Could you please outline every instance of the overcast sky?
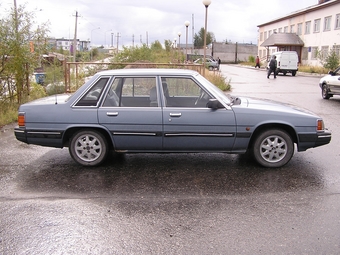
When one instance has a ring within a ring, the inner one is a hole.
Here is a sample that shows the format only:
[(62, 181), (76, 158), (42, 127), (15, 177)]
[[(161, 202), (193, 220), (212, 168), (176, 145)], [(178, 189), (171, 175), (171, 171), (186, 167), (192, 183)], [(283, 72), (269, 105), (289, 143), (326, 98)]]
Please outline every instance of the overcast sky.
[[(190, 23), (188, 31), (188, 43), (192, 43), (193, 29), (195, 34), (204, 26), (205, 8), (201, 0), (28, 0), (16, 0), (17, 6), (26, 4), (25, 11), (34, 11), (36, 24), (49, 21), (50, 37), (73, 39), (75, 30), (75, 21), (76, 11), (78, 12), (77, 35), (78, 40), (91, 40), (93, 45), (111, 45), (113, 37), (113, 44), (117, 44), (117, 33), (119, 33), (119, 46), (123, 45), (128, 46), (133, 44), (138, 45), (142, 43), (151, 43), (158, 39), (162, 44), (166, 40), (178, 39), (178, 33), (181, 32), (180, 42), (184, 45), (186, 32), (184, 23), (187, 19)], [(318, 0), (212, 0), (208, 10), (208, 31), (214, 33), (217, 41), (221, 42), (226, 40), (234, 42), (257, 44), (257, 25), (258, 25), (307, 7), (318, 4)], [(14, 0), (1, 0), (0, 7), (1, 17), (13, 6)]]

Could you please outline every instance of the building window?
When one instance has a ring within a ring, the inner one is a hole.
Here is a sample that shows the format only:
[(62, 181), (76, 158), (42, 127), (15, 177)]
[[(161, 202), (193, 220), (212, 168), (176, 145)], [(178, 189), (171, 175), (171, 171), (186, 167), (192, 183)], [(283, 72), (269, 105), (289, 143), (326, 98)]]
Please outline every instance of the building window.
[(316, 60), (317, 59), (318, 47), (312, 47), (311, 50), (311, 58), (312, 60)]
[(264, 34), (264, 40), (268, 39), (267, 38), (267, 31), (265, 31)]
[(310, 34), (311, 22), (312, 21), (307, 21), (305, 24), (305, 34)]
[(308, 60), (308, 47), (303, 47), (302, 49), (301, 60)]
[(328, 56), (329, 46), (323, 46), (321, 47), (320, 58), (323, 60)]
[(281, 33), (282, 33), (282, 28), (279, 28), (278, 32)]
[(336, 15), (335, 24), (335, 29), (340, 29), (340, 14), (338, 14)]
[(316, 33), (320, 32), (320, 21), (321, 23), (320, 19), (316, 19), (315, 21), (314, 19), (314, 25), (313, 32)]
[(294, 33), (295, 25), (291, 25), (290, 28), (290, 33)]
[(302, 35), (302, 23), (298, 23), (300, 24), (297, 24), (297, 35)]
[(331, 16), (327, 16), (329, 17), (325, 17), (324, 20), (324, 31), (330, 31), (331, 29)]
[(285, 26), (284, 29), (284, 33), (288, 33), (288, 26)]
[(277, 29), (274, 29), (273, 32), (275, 35), (277, 33)]
[(333, 50), (338, 57), (340, 57), (340, 45), (334, 45), (333, 48)]
[(269, 30), (268, 33), (268, 37), (270, 37), (272, 33), (272, 30)]
[(263, 32), (261, 32), (260, 35), (260, 41), (263, 41)]

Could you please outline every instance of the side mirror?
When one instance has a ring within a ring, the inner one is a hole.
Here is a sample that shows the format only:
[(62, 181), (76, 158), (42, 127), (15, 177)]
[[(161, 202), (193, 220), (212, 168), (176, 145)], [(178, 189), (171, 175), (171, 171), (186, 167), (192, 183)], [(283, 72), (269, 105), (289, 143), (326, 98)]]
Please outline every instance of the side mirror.
[(334, 74), (334, 72), (333, 71), (329, 71), (328, 75), (329, 74), (333, 76)]
[(224, 107), (217, 99), (209, 99), (208, 104), (207, 102), (207, 107), (213, 109), (225, 108)]

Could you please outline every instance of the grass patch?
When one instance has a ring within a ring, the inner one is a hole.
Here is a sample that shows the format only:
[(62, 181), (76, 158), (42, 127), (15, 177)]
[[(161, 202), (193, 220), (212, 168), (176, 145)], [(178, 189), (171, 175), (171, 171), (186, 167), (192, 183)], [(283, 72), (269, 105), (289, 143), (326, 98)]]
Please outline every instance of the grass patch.
[(301, 72), (309, 73), (326, 74), (330, 71), (329, 70), (323, 67), (315, 66), (299, 66), (298, 69)]
[(12, 104), (5, 102), (0, 102), (0, 127), (14, 122), (17, 121), (18, 111), (18, 105), (12, 103)]
[(220, 72), (217, 72), (213, 71), (215, 72), (210, 72), (207, 74), (206, 72), (206, 79), (208, 80), (223, 91), (229, 91), (231, 87), (230, 84), (230, 78), (227, 82), (227, 78), (223, 76)]

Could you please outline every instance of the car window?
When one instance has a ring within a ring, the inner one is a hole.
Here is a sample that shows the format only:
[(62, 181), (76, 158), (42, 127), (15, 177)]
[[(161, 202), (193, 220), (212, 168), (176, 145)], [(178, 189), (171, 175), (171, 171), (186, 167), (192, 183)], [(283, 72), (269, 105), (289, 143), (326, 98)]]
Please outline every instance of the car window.
[(107, 94), (103, 106), (106, 107), (154, 107), (158, 106), (158, 100), (156, 84), (156, 77), (116, 77)]
[(99, 100), (102, 93), (103, 89), (107, 83), (109, 79), (108, 77), (107, 77), (99, 79), (93, 86), (92, 86), (90, 90), (86, 92), (86, 93), (76, 104), (76, 106), (96, 106)]
[(166, 106), (169, 107), (205, 107), (210, 98), (213, 98), (209, 94), (204, 91), (195, 81), (189, 78), (177, 77), (176, 78), (170, 77), (162, 77), (162, 84), (163, 92), (165, 96)]

